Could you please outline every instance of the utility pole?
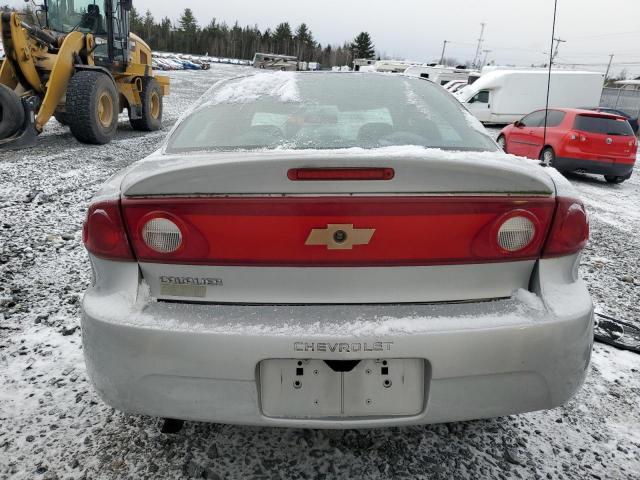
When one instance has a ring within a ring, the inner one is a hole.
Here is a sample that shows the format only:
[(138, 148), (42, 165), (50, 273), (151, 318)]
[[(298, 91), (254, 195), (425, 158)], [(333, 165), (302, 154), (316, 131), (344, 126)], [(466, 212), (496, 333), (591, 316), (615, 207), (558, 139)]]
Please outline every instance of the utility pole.
[(477, 68), (480, 58), (480, 57), (482, 46), (484, 39), (484, 32), (486, 25), (486, 23), (482, 22), (481, 25), (481, 30), (476, 52), (474, 59), (473, 66)]
[(488, 56), (488, 54), (492, 52), (493, 51), (485, 49), (484, 51), (483, 49), (484, 57), (484, 58), (480, 66), (480, 69), (482, 69), (486, 64)]
[(609, 56), (610, 58), (606, 72), (605, 77), (605, 83), (608, 78), (611, 69), (613, 58), (614, 58), (614, 54), (612, 54)]
[(444, 61), (445, 52), (447, 44), (451, 42), (447, 40), (444, 40), (442, 52), (441, 58), (440, 60), (440, 64), (442, 65)]
[(559, 50), (560, 43), (566, 43), (566, 40), (565, 40), (558, 38), (553, 38), (553, 41), (557, 43), (553, 52), (552, 59), (552, 64), (556, 57), (557, 57)]

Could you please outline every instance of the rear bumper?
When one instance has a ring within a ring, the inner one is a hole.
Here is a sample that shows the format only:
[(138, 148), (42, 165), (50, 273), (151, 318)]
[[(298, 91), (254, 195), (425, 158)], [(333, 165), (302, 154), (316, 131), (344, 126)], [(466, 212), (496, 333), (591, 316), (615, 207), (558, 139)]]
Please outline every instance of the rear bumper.
[[(567, 283), (560, 271), (566, 271), (566, 260), (541, 261), (536, 276), (543, 302), (525, 295), (503, 300), (471, 304), (405, 305), (271, 306), (203, 305), (149, 302), (111, 291), (108, 286), (90, 288), (83, 301), (83, 338), (85, 359), (90, 376), (103, 400), (118, 410), (164, 417), (237, 424), (315, 428), (350, 428), (435, 423), (500, 416), (560, 406), (573, 396), (584, 380), (592, 346), (592, 303), (582, 281)], [(425, 403), (421, 414), (409, 417), (371, 417), (356, 419), (281, 419), (266, 417), (260, 403), (259, 364), (262, 360), (279, 358), (314, 359), (414, 358), (425, 359)], [(344, 344), (333, 353), (315, 347), (319, 342)], [(369, 351), (352, 346), (369, 344)]]
[(554, 167), (561, 171), (572, 171), (581, 170), (589, 173), (615, 176), (630, 177), (634, 167), (634, 163), (622, 163), (609, 161), (580, 159), (564, 157), (557, 157), (554, 162)]

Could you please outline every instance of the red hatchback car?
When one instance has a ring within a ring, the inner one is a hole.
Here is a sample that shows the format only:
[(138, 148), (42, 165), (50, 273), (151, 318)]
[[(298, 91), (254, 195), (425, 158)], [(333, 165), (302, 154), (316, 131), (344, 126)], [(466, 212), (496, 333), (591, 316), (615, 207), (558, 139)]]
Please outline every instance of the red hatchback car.
[(577, 109), (550, 109), (548, 113), (546, 143), (544, 139), (545, 110), (535, 111), (502, 130), (497, 140), (500, 146), (508, 153), (533, 159), (540, 159), (561, 171), (578, 171), (604, 175), (608, 183), (621, 183), (631, 176), (636, 159), (638, 143), (631, 127), (625, 118), (611, 114)]

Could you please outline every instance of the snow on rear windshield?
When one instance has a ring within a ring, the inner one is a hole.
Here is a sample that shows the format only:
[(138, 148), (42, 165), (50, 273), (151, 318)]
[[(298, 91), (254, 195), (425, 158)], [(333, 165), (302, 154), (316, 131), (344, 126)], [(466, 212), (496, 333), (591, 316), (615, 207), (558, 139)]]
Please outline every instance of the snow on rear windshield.
[(260, 75), (254, 75), (235, 82), (228, 83), (218, 90), (214, 92), (213, 98), (204, 104), (205, 106), (223, 103), (245, 103), (257, 101), (262, 97), (270, 97), (278, 99), (283, 102), (298, 102), (301, 100), (299, 91), (297, 85), (296, 76), (290, 72), (272, 72)]
[(425, 80), (389, 75), (371, 74), (268, 72), (229, 82), (210, 93), (201, 106), (183, 120), (169, 138), (166, 151), (170, 153), (211, 150), (276, 149), (335, 149), (359, 147), (364, 148), (410, 145), (456, 150), (496, 151), (495, 144), (481, 126), (469, 121), (468, 114), (461, 105), (441, 88)]

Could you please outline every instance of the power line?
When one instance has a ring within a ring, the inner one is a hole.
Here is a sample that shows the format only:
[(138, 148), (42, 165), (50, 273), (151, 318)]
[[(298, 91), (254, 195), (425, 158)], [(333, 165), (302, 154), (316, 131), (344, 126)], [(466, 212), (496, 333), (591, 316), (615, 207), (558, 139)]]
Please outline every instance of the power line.
[(595, 38), (601, 38), (613, 36), (619, 36), (640, 34), (640, 30), (635, 30), (637, 31), (619, 32), (603, 34), (591, 35), (571, 37), (570, 40), (586, 39)]
[[(598, 62), (588, 63), (572, 62), (566, 59), (562, 62), (554, 62), (555, 65), (569, 66), (573, 65), (578, 66), (606, 66), (609, 64), (606, 62), (596, 63)], [(610, 66), (640, 66), (640, 60), (636, 61), (622, 62), (612, 62)]]

